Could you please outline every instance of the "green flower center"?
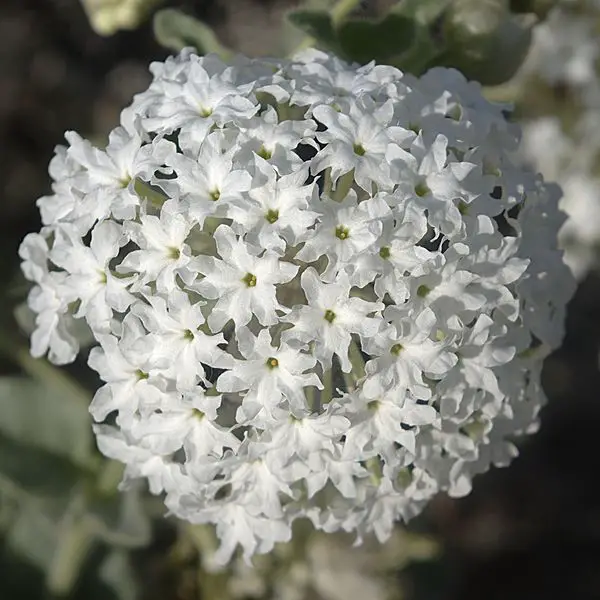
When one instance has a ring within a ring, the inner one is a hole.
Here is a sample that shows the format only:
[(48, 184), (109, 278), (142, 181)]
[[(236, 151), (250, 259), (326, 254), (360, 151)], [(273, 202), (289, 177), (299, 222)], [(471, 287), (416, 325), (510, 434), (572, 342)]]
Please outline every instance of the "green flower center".
[(127, 188), (129, 185), (132, 179), (133, 178), (129, 175), (126, 175), (119, 180), (119, 185), (123, 188)]
[(404, 348), (401, 343), (395, 343), (390, 349), (390, 353), (395, 356), (397, 356), (401, 353)]
[(328, 309), (325, 311), (324, 318), (328, 323), (333, 323), (336, 317), (336, 315), (333, 310)]
[(360, 156), (364, 156), (366, 152), (365, 148), (359, 143), (355, 143), (353, 146), (353, 150), (356, 155)]
[(279, 362), (277, 358), (273, 357), (269, 357), (266, 361), (266, 365), (271, 371), (279, 366)]
[(213, 201), (218, 201), (219, 199), (221, 194), (219, 190), (215, 189), (209, 193), (210, 197)]
[(279, 210), (269, 209), (265, 215), (265, 219), (271, 224), (275, 223), (279, 218)]
[(431, 191), (428, 187), (425, 182), (421, 182), (416, 185), (414, 189), (415, 193), (418, 197), (423, 197), (427, 195)]
[(336, 229), (335, 231), (335, 235), (338, 239), (342, 240), (346, 240), (349, 236), (349, 229), (343, 225), (339, 225)]
[(255, 275), (251, 273), (247, 273), (242, 280), (246, 285), (248, 287), (255, 287), (257, 283), (257, 279)]
[(264, 147), (266, 146), (262, 145), (261, 146), (257, 153), (260, 157), (266, 160), (269, 160), (272, 156), (272, 152), (266, 148)]
[(389, 247), (382, 247), (379, 252), (380, 257), (385, 260), (389, 259), (391, 255), (391, 251)]
[(417, 296), (424, 298), (429, 294), (431, 290), (432, 289), (425, 285), (420, 285), (417, 289)]
[(200, 420), (204, 419), (205, 417), (205, 413), (198, 409), (194, 408), (193, 410), (192, 408), (192, 416), (197, 419)]

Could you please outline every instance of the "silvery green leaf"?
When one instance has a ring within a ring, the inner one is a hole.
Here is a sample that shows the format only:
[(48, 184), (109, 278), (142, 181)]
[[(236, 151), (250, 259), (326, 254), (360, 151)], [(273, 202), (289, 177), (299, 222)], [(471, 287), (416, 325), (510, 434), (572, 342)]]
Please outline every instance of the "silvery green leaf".
[[(40, 382), (18, 376), (0, 377), (0, 409), (2, 416), (0, 420), (0, 433), (7, 440), (14, 440), (21, 446), (28, 446), (39, 451), (39, 457), (46, 452), (81, 465), (88, 464), (93, 446), (89, 414), (87, 410), (87, 399), (77, 397), (54, 385), (49, 380), (45, 386)], [(56, 371), (55, 367), (45, 364), (50, 373)]]
[(131, 489), (124, 492), (116, 493), (104, 498), (95, 498), (91, 500), (87, 510), (86, 518), (94, 532), (97, 536), (109, 545), (132, 548), (146, 545), (150, 539), (150, 523), (139, 490)]
[(199, 54), (217, 53), (223, 58), (230, 56), (232, 52), (220, 42), (212, 29), (206, 24), (175, 9), (164, 9), (157, 12), (154, 16), (153, 26), (155, 38), (162, 46), (175, 51), (191, 46), (195, 48)]
[(287, 14), (288, 21), (316, 40), (318, 46), (334, 51), (339, 50), (339, 45), (336, 31), (331, 16), (327, 10), (305, 9), (300, 9), (291, 11)]
[(84, 468), (75, 464), (66, 458), (50, 453), (43, 449), (20, 443), (0, 432), (0, 485), (7, 485), (30, 496), (61, 501), (85, 478), (90, 476), (90, 472)]
[(382, 63), (389, 63), (391, 58), (400, 54), (405, 51), (412, 45), (415, 34), (415, 24), (411, 19), (401, 14), (390, 12), (382, 18), (377, 20), (351, 19), (342, 22), (338, 29), (339, 42), (344, 54), (353, 60), (363, 64), (373, 60)]
[(50, 563), (57, 544), (57, 536), (56, 525), (53, 519), (40, 510), (40, 504), (34, 501), (24, 501), (19, 508), (13, 522), (6, 532), (6, 541), (13, 551), (30, 563), (43, 570), (47, 568)]
[(442, 33), (446, 49), (443, 65), (458, 68), (468, 79), (476, 79), (484, 85), (499, 85), (512, 77), (523, 62), (528, 52), (532, 37), (532, 29), (538, 19), (532, 14), (512, 14), (503, 0), (455, 0), (445, 18)]
[(116, 596), (120, 600), (135, 600), (138, 596), (138, 586), (136, 580), (133, 575), (130, 562), (126, 551), (119, 549), (115, 549), (110, 552), (100, 566), (98, 575), (101, 581), (113, 590)]

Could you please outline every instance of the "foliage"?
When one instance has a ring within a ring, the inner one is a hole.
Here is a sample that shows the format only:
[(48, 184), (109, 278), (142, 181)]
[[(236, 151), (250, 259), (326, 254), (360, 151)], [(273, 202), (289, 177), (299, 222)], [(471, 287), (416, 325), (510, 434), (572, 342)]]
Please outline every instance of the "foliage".
[[(6, 333), (2, 330), (2, 349), (7, 356), (16, 360), (28, 375), (10, 375), (0, 378), (0, 518), (0, 535), (4, 540), (4, 555), (23, 561), (42, 575), (43, 587), (53, 596), (67, 596), (74, 591), (83, 573), (93, 571), (93, 577), (112, 590), (113, 597), (125, 600), (134, 597), (133, 582), (124, 554), (125, 550), (145, 545), (149, 541), (150, 523), (139, 491), (133, 489), (121, 494), (117, 489), (123, 469), (117, 463), (102, 459), (94, 449), (88, 409), (89, 394), (48, 363), (30, 358), (26, 349), (9, 346)], [(11, 577), (6, 576), (0, 584), (0, 597), (10, 597)], [(99, 549), (104, 557), (98, 566), (92, 563), (92, 553)], [(125, 572), (117, 578), (112, 576), (117, 568)]]

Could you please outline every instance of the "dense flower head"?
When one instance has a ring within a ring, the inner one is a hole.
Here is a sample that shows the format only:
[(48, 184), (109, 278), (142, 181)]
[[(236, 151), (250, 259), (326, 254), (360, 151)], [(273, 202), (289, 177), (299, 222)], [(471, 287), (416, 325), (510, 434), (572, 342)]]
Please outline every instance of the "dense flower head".
[(562, 341), (565, 305), (574, 288), (555, 238), (562, 221), (556, 188), (514, 166), (509, 157), (518, 144), (518, 130), (504, 118), (506, 107), (486, 102), (479, 87), (454, 70), (435, 68), (419, 78), (379, 65), (356, 66), (311, 49), (288, 61), (238, 59), (228, 66), (215, 56), (200, 57), (188, 51), (151, 67), (154, 82), (128, 107), (103, 150), (70, 132), (50, 165), (54, 193), (38, 200), (44, 227), (21, 243), (24, 274), (34, 283), (29, 305), (38, 314), (31, 351), (58, 364), (72, 362), (79, 350), (71, 328), (75, 319), (85, 319), (97, 342), (88, 360), (103, 382), (90, 407), (101, 452), (126, 464), (124, 484), (145, 477), (153, 493), (163, 494), (170, 513), (193, 523), (214, 523), (222, 543), (215, 560), (224, 564), (239, 545), (248, 558), (290, 538), (292, 522), (305, 517), (323, 532), (341, 530), (388, 539), (395, 521), (413, 517), (440, 489), (455, 497), (469, 493), (474, 474), (508, 463), (516, 454), (513, 436), (534, 431), (544, 397), (540, 384), (541, 360)]

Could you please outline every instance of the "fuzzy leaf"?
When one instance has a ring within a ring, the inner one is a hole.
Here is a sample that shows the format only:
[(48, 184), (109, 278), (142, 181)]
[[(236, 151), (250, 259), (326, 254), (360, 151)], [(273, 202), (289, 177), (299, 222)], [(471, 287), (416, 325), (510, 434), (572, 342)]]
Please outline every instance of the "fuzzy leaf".
[(331, 50), (339, 50), (339, 45), (336, 31), (331, 16), (328, 11), (320, 10), (298, 9), (287, 14), (287, 18), (292, 24), (300, 29), (316, 40), (318, 45)]
[[(45, 386), (40, 382), (22, 377), (1, 377), (0, 382), (0, 434), (22, 446), (27, 446), (39, 451), (39, 457), (48, 452), (55, 456), (82, 465), (88, 464), (93, 446), (92, 439), (91, 420), (87, 408), (87, 398), (82, 398), (66, 393), (49, 382)], [(55, 369), (48, 365), (50, 371)]]
[(93, 499), (88, 506), (86, 518), (95, 534), (105, 542), (112, 546), (131, 548), (146, 545), (150, 539), (150, 524), (138, 490), (131, 489), (124, 492), (115, 493), (105, 498)]
[(206, 24), (175, 9), (164, 9), (157, 12), (154, 17), (153, 26), (155, 38), (164, 47), (177, 52), (186, 47), (194, 47), (201, 55), (212, 53), (219, 54), (223, 59), (231, 56), (231, 51), (221, 44), (213, 30)]
[(414, 41), (414, 21), (400, 14), (389, 13), (383, 18), (376, 21), (353, 19), (348, 20), (341, 23), (338, 30), (339, 41), (344, 55), (355, 62), (366, 63), (372, 60), (382, 63), (390, 63), (390, 58), (407, 50)]

